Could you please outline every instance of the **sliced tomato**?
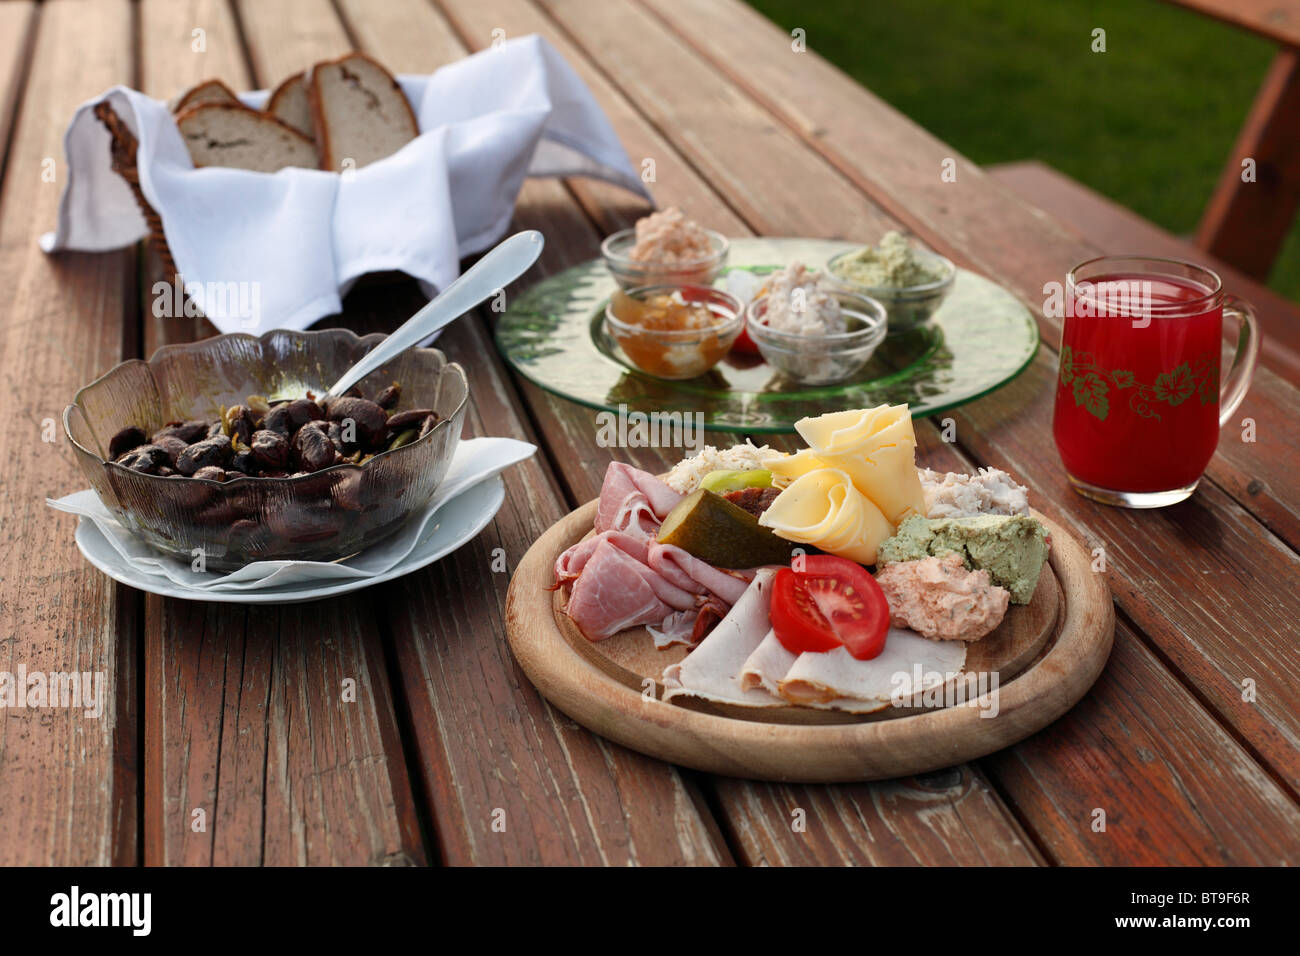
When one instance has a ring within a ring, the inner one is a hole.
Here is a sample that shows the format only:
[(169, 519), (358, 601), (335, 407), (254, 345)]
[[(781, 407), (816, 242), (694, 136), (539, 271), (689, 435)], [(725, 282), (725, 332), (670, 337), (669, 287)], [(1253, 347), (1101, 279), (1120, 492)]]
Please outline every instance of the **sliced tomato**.
[(799, 556), (794, 568), (779, 571), (774, 580), (771, 608), (771, 623), (779, 641), (792, 653), (829, 650), (842, 645), (855, 659), (868, 660), (878, 656), (883, 649), (889, 626), (888, 602), (880, 586), (865, 568), (853, 561), (829, 555)]
[(775, 574), (770, 611), (771, 624), (780, 643), (793, 654), (809, 651), (827, 651), (842, 645), (841, 640), (820, 610), (801, 578), (791, 568), (782, 568)]

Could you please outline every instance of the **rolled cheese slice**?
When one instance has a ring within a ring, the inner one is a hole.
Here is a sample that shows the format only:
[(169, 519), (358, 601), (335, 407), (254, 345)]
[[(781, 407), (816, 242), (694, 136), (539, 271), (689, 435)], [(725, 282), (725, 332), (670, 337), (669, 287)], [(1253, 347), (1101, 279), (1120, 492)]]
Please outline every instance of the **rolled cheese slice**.
[(774, 482), (778, 487), (782, 487), (809, 472), (827, 467), (827, 463), (820, 458), (810, 449), (805, 449), (791, 455), (766, 457), (762, 459), (761, 465), (773, 475)]
[(761, 524), (787, 540), (813, 545), (829, 553), (867, 564), (875, 564), (879, 544), (894, 534), (894, 527), (876, 505), (856, 488), (848, 474), (836, 468), (823, 468), (804, 474), (784, 489), (759, 519)]
[(915, 445), (915, 436), (907, 404), (892, 406), (883, 405), (870, 409), (862, 409), (828, 413), (820, 416), (801, 419), (795, 425), (796, 430), (816, 453), (822, 455), (865, 454), (878, 445), (908, 441)]
[[(808, 463), (815, 462), (845, 471), (859, 491), (872, 500), (895, 526), (911, 512), (925, 514), (924, 495), (915, 463), (915, 433), (907, 405), (882, 406), (873, 409), (838, 412), (800, 420), (795, 427), (812, 448), (791, 458), (797, 459), (806, 454)], [(793, 477), (808, 470), (808, 465), (799, 461), (782, 462), (783, 473)]]
[(848, 474), (857, 489), (872, 500), (895, 527), (910, 513), (925, 514), (925, 499), (915, 462), (915, 446), (909, 441), (878, 446), (866, 457), (835, 456), (830, 459), (830, 464)]

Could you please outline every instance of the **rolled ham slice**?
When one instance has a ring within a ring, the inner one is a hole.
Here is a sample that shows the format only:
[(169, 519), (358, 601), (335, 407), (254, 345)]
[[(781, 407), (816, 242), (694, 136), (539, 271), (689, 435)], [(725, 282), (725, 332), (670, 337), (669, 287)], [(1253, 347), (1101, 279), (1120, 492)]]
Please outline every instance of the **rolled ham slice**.
[(625, 463), (611, 462), (607, 468), (601, 490), (595, 524), (596, 532), (615, 530), (644, 538), (654, 538), (662, 521), (683, 497), (655, 476)]
[(551, 590), (575, 580), (581, 573), (598, 547), (603, 542), (608, 542), (643, 563), (647, 563), (647, 554), (650, 542), (648, 539), (615, 531), (606, 531), (578, 542), (566, 550), (557, 558), (555, 568), (556, 581)]
[(693, 556), (680, 547), (653, 542), (647, 548), (647, 563), (676, 586), (699, 593), (707, 591), (722, 599), (729, 606), (734, 605), (748, 588), (753, 576), (753, 571), (732, 571), (714, 566)]
[(766, 568), (757, 571), (753, 581), (728, 613), (690, 655), (679, 663), (668, 666), (664, 671), (665, 701), (681, 695), (719, 702), (758, 707), (782, 706), (785, 701), (761, 689), (744, 689), (740, 677), (745, 662), (764, 639), (770, 630), (769, 613), (771, 584), (776, 569)]
[(674, 611), (694, 607), (694, 595), (678, 590), (687, 599), (683, 607), (675, 608), (665, 601), (659, 589), (672, 587), (657, 573), (606, 539), (598, 544), (587, 561), (583, 571), (573, 585), (565, 612), (584, 635), (591, 641), (599, 641), (628, 628), (661, 622)]

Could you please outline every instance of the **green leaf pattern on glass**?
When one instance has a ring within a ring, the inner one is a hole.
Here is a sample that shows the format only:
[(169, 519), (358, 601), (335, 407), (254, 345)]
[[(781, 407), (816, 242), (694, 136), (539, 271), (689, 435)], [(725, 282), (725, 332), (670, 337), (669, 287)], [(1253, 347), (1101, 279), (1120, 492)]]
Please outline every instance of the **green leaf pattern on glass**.
[(1110, 409), (1109, 395), (1112, 387), (1117, 390), (1131, 390), (1128, 402), (1129, 408), (1140, 416), (1160, 420), (1161, 416), (1153, 406), (1161, 403), (1176, 408), (1195, 393), (1203, 406), (1218, 399), (1218, 364), (1212, 354), (1199, 357), (1194, 364), (1185, 362), (1169, 371), (1159, 374), (1151, 385), (1138, 383), (1132, 370), (1117, 369), (1106, 371), (1097, 365), (1090, 352), (1075, 352), (1068, 346), (1063, 346), (1060, 355), (1060, 383), (1071, 389), (1076, 406), (1081, 406), (1101, 421), (1107, 420)]
[(1107, 383), (1095, 373), (1090, 371), (1081, 375), (1076, 375), (1073, 382), (1073, 392), (1075, 404), (1084, 406), (1088, 411), (1100, 420), (1105, 420), (1109, 410), (1109, 402), (1107, 395), (1109, 389)]

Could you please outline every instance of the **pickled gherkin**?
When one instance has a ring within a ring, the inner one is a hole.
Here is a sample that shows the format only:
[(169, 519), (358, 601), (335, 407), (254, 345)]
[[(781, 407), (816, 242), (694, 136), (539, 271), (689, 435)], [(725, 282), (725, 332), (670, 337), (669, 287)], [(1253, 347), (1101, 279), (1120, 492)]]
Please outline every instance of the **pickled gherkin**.
[(795, 544), (780, 538), (767, 529), (760, 526), (753, 515), (714, 492), (700, 488), (681, 501), (664, 519), (657, 540), (661, 543), (680, 547), (695, 557), (719, 567), (737, 569), (751, 568), (769, 564), (788, 564)]

